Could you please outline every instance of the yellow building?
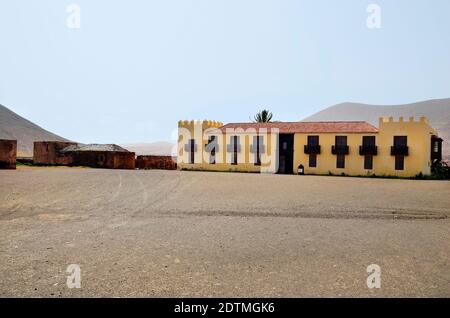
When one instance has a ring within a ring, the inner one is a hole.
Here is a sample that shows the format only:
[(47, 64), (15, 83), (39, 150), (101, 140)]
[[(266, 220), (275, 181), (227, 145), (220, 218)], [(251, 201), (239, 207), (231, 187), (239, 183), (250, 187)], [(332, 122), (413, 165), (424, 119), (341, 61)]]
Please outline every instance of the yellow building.
[(417, 120), (412, 117), (405, 121), (402, 117), (395, 121), (391, 118), (380, 118), (379, 128), (362, 121), (315, 122), (233, 123), (224, 125), (220, 122), (212, 121), (178, 121), (178, 154), (177, 161), (178, 169), (187, 170), (198, 170), (300, 174), (368, 176), (388, 176), (411, 177), (421, 174), (429, 176), (432, 160), (441, 160), (442, 141), (424, 116)]

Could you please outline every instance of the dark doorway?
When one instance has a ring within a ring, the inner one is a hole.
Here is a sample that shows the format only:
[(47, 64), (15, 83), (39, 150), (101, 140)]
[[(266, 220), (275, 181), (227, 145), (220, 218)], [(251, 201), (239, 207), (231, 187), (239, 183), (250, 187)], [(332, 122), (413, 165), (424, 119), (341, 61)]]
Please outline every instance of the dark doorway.
[(396, 156), (395, 157), (395, 170), (404, 170), (404, 156), (398, 155)]
[(395, 170), (404, 170), (404, 152), (397, 153), (399, 152), (397, 151), (402, 151), (402, 150), (407, 148), (407, 136), (394, 136), (394, 146), (397, 152), (395, 156)]
[(336, 168), (343, 169), (345, 169), (345, 155), (341, 154), (338, 154), (336, 158), (337, 158), (336, 163)]
[(315, 154), (310, 154), (309, 157), (309, 167), (313, 167), (313, 168), (317, 167), (317, 155)]
[(348, 147), (347, 146), (347, 136), (335, 136), (335, 146), (337, 154), (336, 164), (336, 168), (344, 169), (345, 167), (345, 156), (347, 152), (343, 150)]
[(279, 162), (278, 173), (281, 174), (293, 174), (293, 152), (294, 134), (279, 134), (279, 159), (278, 164)]
[(364, 169), (368, 170), (372, 170), (373, 168), (373, 156), (371, 155), (365, 155), (364, 158)]
[(375, 149), (376, 145), (376, 143), (375, 136), (363, 136), (362, 143), (362, 149), (367, 151), (364, 155), (364, 169), (368, 170), (372, 170), (373, 168), (373, 152), (367, 152), (368, 149)]

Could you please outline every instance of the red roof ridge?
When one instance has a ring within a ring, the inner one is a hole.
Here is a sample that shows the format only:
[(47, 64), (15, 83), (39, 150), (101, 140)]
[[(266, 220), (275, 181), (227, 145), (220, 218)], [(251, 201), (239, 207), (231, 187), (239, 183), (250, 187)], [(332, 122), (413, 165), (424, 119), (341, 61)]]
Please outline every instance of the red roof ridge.
[(337, 121), (281, 121), (261, 122), (232, 122), (224, 124), (222, 127), (224, 126), (234, 124), (232, 125), (245, 124), (272, 124), (289, 123), (287, 124), (296, 123), (366, 123), (370, 124), (369, 122), (362, 120), (347, 120), (349, 121), (343, 120), (339, 120)]
[(300, 121), (298, 122), (307, 123), (343, 123), (341, 122), (348, 123), (368, 123), (367, 121), (361, 120), (343, 120), (333, 121), (329, 120), (331, 121)]
[(277, 122), (259, 123), (255, 122), (235, 123), (228, 123), (218, 128), (218, 129), (225, 130), (231, 128), (235, 128), (240, 126), (249, 128), (253, 127), (258, 129), (265, 128), (278, 128), (286, 133), (291, 132), (322, 132), (326, 133), (339, 132), (357, 133), (370, 132), (378, 132), (378, 128), (374, 126), (366, 121), (354, 121), (306, 121), (284, 122)]

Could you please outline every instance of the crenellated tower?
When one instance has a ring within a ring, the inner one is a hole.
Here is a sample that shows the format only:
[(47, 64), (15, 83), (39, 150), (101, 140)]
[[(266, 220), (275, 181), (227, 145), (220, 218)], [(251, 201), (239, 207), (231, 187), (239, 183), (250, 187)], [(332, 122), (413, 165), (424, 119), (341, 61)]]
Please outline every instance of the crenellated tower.
[(178, 165), (181, 169), (186, 164), (190, 165), (195, 164), (202, 164), (203, 162), (202, 152), (207, 141), (207, 133), (224, 126), (222, 122), (210, 120), (180, 120), (178, 123)]

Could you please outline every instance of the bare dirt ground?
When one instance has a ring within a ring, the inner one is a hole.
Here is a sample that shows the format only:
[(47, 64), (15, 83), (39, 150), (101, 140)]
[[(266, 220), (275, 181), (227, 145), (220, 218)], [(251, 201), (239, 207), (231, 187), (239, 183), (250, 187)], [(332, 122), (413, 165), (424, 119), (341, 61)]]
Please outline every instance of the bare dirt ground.
[[(13, 171), (0, 171), (0, 296), (27, 297), (158, 296), (243, 297), (288, 296), (292, 297), (313, 296), (386, 297), (450, 296), (450, 182), (382, 179), (165, 171), (129, 171), (71, 168), (24, 168)], [(81, 268), (81, 289), (69, 289), (66, 285), (66, 269), (69, 264), (79, 264)], [(377, 263), (381, 268), (381, 289), (368, 289), (366, 267)]]

